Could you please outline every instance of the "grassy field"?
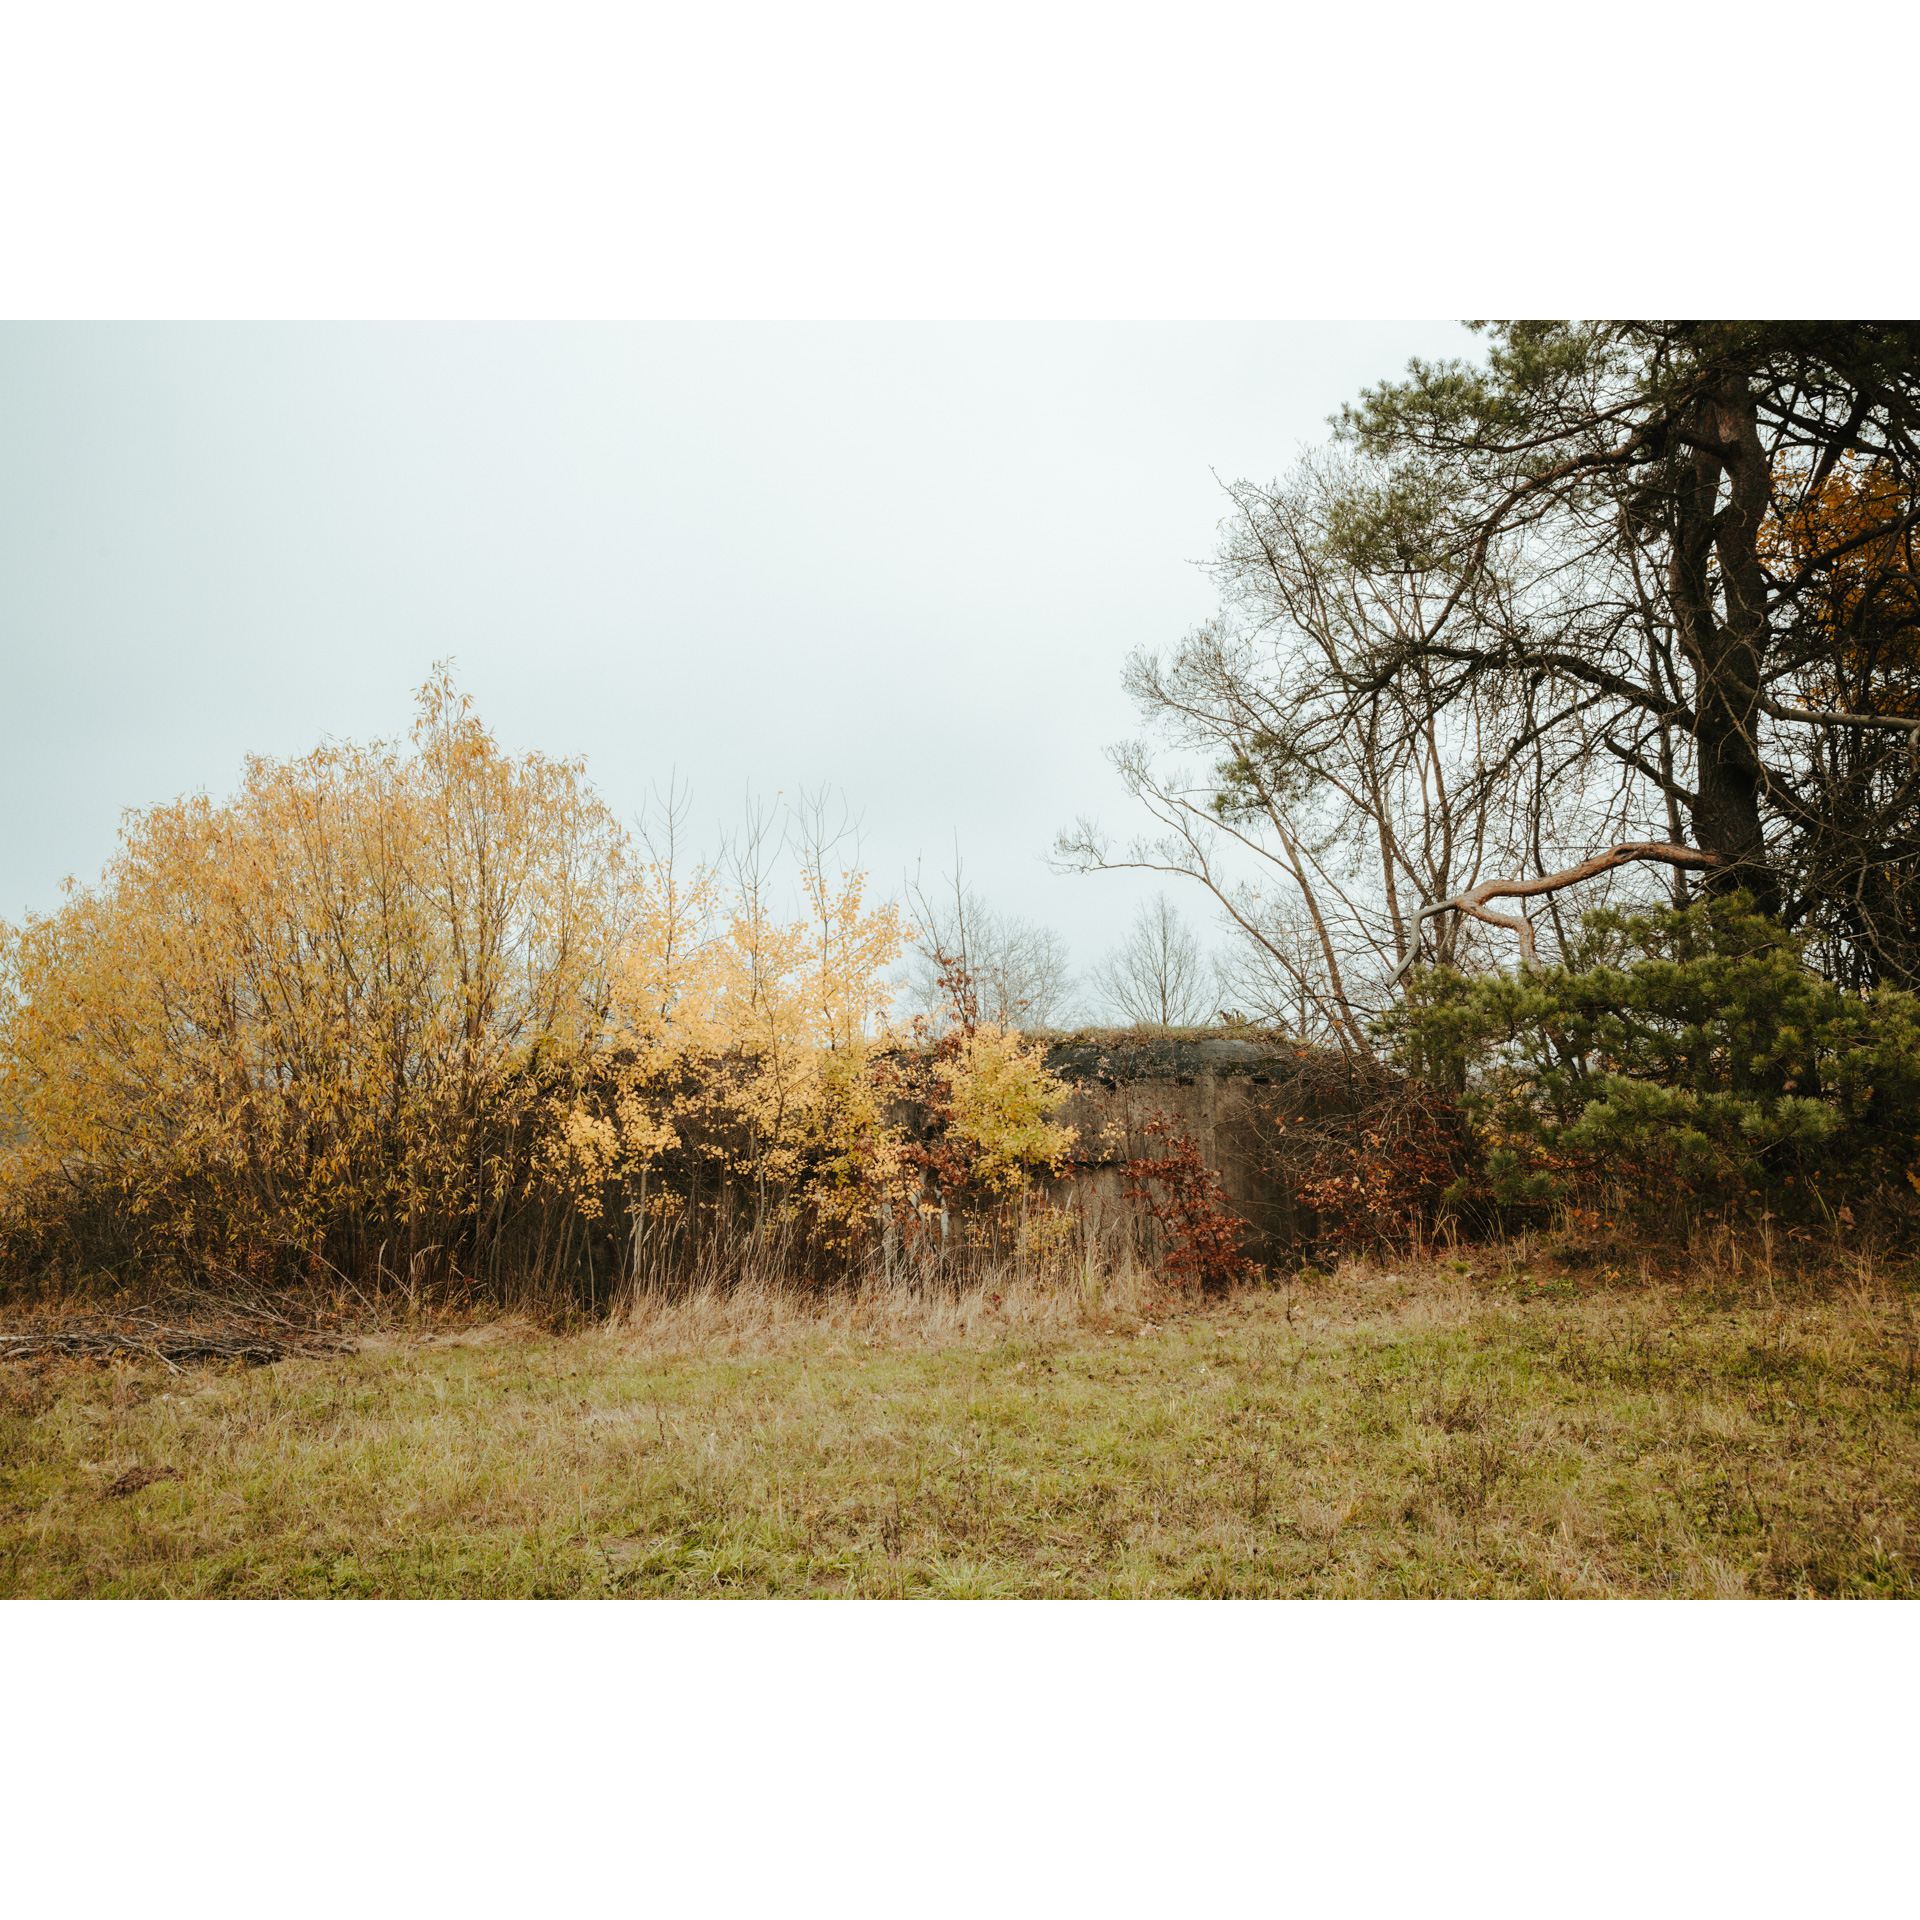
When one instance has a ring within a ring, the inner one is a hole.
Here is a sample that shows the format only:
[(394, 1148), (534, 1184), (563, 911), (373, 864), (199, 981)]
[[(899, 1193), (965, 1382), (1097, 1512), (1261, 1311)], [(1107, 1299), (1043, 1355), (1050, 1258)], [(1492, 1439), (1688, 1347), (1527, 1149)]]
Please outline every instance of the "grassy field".
[(374, 1334), (350, 1357), (229, 1370), (43, 1360), (0, 1368), (0, 1593), (21, 1596), (1911, 1596), (1920, 1559), (1920, 1427), (1913, 1294), (1866, 1262), (1800, 1282), (1702, 1265), (1684, 1285), (1594, 1257), (1555, 1261), (1512, 1249), (1436, 1265), (1360, 1268), (1206, 1305), (985, 1293), (933, 1306), (897, 1296), (813, 1309), (772, 1299), (701, 1300), (656, 1309), (638, 1326), (557, 1336), (512, 1324)]

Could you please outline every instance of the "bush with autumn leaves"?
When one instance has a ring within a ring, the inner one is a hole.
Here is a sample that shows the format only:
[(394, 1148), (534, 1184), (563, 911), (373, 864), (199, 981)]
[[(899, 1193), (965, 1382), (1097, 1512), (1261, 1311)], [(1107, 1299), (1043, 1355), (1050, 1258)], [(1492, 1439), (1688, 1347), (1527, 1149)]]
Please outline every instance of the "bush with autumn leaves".
[(765, 886), (644, 856), (572, 761), (505, 754), (443, 671), (422, 688), (410, 741), (330, 745), (290, 762), (255, 758), (225, 803), (196, 796), (130, 816), (100, 882), (0, 933), (0, 1269), (13, 1284), (107, 1276), (453, 1287), (503, 1297), (530, 1285), (562, 1285), (598, 1302), (722, 1235), (778, 1236), (810, 1272), (828, 1273), (858, 1258), (877, 1225), (1003, 1204), (1068, 1151), (1072, 1135), (1046, 1118), (1062, 1091), (1021, 1038), (973, 1023), (933, 1041), (891, 1029), (888, 972), (907, 937), (898, 909), (868, 902), (863, 877), (803, 856), (795, 911), (777, 911)]
[[(423, 687), (411, 739), (252, 762), (230, 800), (185, 799), (129, 817), (101, 882), (0, 933), (0, 1284), (156, 1278), (447, 1288), (504, 1299), (534, 1287), (605, 1307), (646, 1278), (712, 1270), (716, 1245), (774, 1245), (790, 1273), (824, 1282), (879, 1254), (939, 1264), (957, 1250), (1047, 1239), (1050, 1188), (1077, 1148), (1041, 1045), (982, 1019), (963, 968), (949, 964), (947, 1018), (897, 1029), (887, 976), (907, 937), (898, 909), (866, 899), (864, 877), (805, 856), (789, 911), (749, 877), (643, 856), (572, 761), (504, 754), (444, 673)], [(1675, 911), (1595, 915), (1564, 966), (1479, 979), (1420, 972), (1384, 1031), (1398, 1064), (1322, 1102), (1325, 1124), (1296, 1130), (1286, 1170), (1329, 1246), (1388, 1246), (1580, 1208), (1760, 1207), (1811, 1224), (1920, 1192), (1920, 1001), (1896, 991), (1855, 992), (1809, 969), (1798, 937), (1734, 897)], [(1245, 1271), (1215, 1179), (1171, 1138), (1131, 1172), (1135, 1200), (1163, 1226), (1174, 1279), (1229, 1282)]]

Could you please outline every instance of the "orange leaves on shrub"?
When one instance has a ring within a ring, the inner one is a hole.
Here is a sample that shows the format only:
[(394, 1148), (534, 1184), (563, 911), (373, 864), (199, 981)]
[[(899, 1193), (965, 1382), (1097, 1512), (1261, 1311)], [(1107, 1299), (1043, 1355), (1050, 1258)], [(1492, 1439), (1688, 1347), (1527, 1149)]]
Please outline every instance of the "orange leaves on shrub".
[(1405, 1246), (1434, 1232), (1444, 1214), (1461, 1210), (1462, 1202), (1475, 1197), (1479, 1155), (1464, 1114), (1451, 1100), (1414, 1082), (1397, 1087), (1357, 1115), (1350, 1141), (1323, 1143), (1297, 1189), (1299, 1199), (1317, 1215), (1319, 1243), (1331, 1250), (1350, 1251)]
[(1204, 1161), (1192, 1137), (1175, 1131), (1164, 1114), (1155, 1114), (1142, 1131), (1163, 1143), (1159, 1153), (1133, 1157), (1125, 1163), (1129, 1198), (1141, 1204), (1162, 1229), (1167, 1241), (1165, 1272), (1174, 1285), (1218, 1289), (1249, 1278), (1255, 1269), (1240, 1249), (1240, 1223), (1227, 1211), (1219, 1177)]

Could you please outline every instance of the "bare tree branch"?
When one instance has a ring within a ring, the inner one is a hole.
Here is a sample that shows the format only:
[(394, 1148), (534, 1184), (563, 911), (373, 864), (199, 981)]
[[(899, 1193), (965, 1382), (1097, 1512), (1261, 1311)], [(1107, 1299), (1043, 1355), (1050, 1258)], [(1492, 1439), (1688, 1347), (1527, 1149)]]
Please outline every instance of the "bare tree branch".
[[(1488, 881), (1450, 899), (1421, 907), (1416, 918), (1417, 929), (1429, 918), (1452, 910), (1518, 933), (1524, 964), (1532, 968), (1538, 964), (1532, 926), (1523, 916), (1495, 913), (1485, 905), (1489, 900), (1551, 894), (1631, 862), (1652, 860), (1685, 870), (1717, 869), (1725, 864), (1722, 856), (1664, 842), (1621, 843), (1571, 868), (1531, 880)], [(1395, 974), (1393, 984), (1396, 989), (1418, 959), (1420, 943), (1417, 935), (1414, 947)]]

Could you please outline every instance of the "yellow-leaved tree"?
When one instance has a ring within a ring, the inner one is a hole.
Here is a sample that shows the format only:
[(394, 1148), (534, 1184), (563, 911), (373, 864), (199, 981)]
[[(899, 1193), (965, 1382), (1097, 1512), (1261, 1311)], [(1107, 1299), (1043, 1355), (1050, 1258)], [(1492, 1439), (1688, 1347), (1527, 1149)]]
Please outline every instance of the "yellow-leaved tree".
[(705, 865), (684, 878), (666, 861), (636, 869), (632, 931), (619, 957), (611, 1001), (611, 1042), (578, 1087), (558, 1129), (580, 1204), (589, 1214), (619, 1206), (628, 1221), (628, 1271), (640, 1269), (651, 1224), (683, 1239), (716, 1219), (749, 1221), (754, 1232), (801, 1223), (844, 1244), (897, 1164), (899, 1139), (883, 1115), (872, 1076), (872, 1053), (894, 993), (884, 976), (901, 951), (905, 930), (895, 905), (867, 906), (864, 875), (802, 860), (800, 913), (780, 914), (762, 862), (737, 863), (731, 888)]
[(356, 1285), (517, 1283), (579, 1273), (597, 1298), (635, 1270), (646, 1222), (858, 1221), (897, 1147), (874, 1092), (869, 1058), (891, 996), (882, 976), (902, 945), (898, 911), (865, 904), (863, 875), (806, 868), (799, 913), (779, 914), (764, 879), (643, 859), (574, 761), (504, 754), (443, 668), (421, 690), (409, 743), (330, 744), (294, 761), (250, 760), (232, 799), (193, 797), (130, 815), (100, 882), (0, 933), (0, 1234), (15, 1272), (339, 1277)]
[(285, 1268), (290, 1255), (361, 1270), (411, 1272), (512, 1208), (511, 1141), (527, 1118), (517, 1088), (540, 1057), (580, 1057), (599, 1039), (627, 855), (620, 832), (573, 762), (503, 756), (443, 671), (421, 690), (411, 751), (331, 743), (296, 761), (249, 760), (237, 794), (220, 806), (198, 796), (129, 816), (100, 884), (7, 932), (0, 1021), (0, 1090), (14, 1133), (0, 1174), (14, 1227), (64, 1226), (70, 1260), (98, 1249), (138, 1261), (175, 1248), (212, 1267)]

